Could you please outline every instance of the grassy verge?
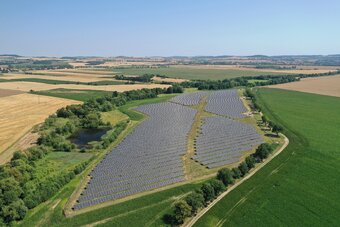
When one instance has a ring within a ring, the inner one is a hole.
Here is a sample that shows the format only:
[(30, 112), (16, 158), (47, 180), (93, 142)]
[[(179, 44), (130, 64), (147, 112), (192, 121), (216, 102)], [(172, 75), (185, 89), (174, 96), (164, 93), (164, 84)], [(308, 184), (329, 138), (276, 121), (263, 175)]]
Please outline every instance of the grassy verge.
[(338, 112), (340, 108), (340, 98), (273, 89), (259, 89), (258, 98), (264, 112), (271, 120), (284, 126), (284, 133), (290, 140), (289, 147), (251, 178), (219, 202), (197, 222), (195, 226), (308, 226), (336, 226), (338, 222), (338, 216), (337, 212), (340, 208), (338, 201), (340, 200), (340, 185), (333, 180), (338, 178), (338, 171), (340, 158), (336, 150), (340, 145), (338, 138), (338, 130), (340, 126), (340, 120)]

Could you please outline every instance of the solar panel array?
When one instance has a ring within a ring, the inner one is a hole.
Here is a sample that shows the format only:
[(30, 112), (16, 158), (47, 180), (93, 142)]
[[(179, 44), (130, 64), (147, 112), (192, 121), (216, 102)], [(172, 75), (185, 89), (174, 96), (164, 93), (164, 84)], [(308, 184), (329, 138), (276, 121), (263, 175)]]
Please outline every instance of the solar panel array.
[(169, 100), (172, 102), (179, 103), (179, 104), (191, 106), (192, 105), (197, 105), (199, 104), (201, 99), (205, 96), (209, 94), (209, 92), (192, 92), (194, 93), (189, 93), (183, 94), (176, 96)]
[(196, 152), (193, 159), (210, 168), (217, 167), (237, 162), (242, 155), (242, 152), (252, 149), (253, 146), (261, 144), (264, 140), (262, 138), (251, 125), (242, 123), (220, 116), (215, 116), (213, 117), (208, 117), (204, 118), (200, 133), (195, 141), (195, 148)]
[(163, 103), (144, 105), (135, 109), (150, 116), (144, 121), (131, 133), (98, 164), (90, 174), (91, 179), (74, 207), (76, 210), (111, 200), (113, 200), (137, 193), (171, 184), (185, 180), (181, 156), (185, 154), (187, 150), (187, 135), (192, 125), (196, 110), (178, 104), (167, 102)]
[(215, 91), (210, 94), (208, 98), (206, 108), (205, 106), (205, 111), (220, 115), (224, 115), (233, 118), (242, 118), (246, 117), (242, 113), (246, 112), (247, 110), (243, 104), (237, 93), (237, 90), (233, 89), (231, 90), (225, 90)]

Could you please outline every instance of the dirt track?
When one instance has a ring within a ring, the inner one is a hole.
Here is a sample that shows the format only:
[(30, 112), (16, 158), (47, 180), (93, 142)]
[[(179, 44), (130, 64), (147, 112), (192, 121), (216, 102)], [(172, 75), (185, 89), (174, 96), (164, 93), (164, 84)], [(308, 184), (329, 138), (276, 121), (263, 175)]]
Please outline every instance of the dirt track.
[(273, 85), (267, 87), (273, 88), (277, 88), (289, 90), (299, 91), (303, 92), (319, 94), (323, 95), (334, 96), (340, 97), (340, 75), (336, 75), (338, 76), (317, 77), (313, 78), (306, 78), (301, 80), (301, 81), (283, 84)]

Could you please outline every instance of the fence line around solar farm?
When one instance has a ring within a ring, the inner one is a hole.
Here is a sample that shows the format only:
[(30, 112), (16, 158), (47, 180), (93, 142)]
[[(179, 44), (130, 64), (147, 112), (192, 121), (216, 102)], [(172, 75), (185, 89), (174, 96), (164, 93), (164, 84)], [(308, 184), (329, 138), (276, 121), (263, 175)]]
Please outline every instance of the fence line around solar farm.
[(183, 163), (181, 157), (187, 152), (187, 135), (192, 125), (196, 110), (174, 103), (166, 102), (139, 106), (136, 110), (150, 116), (135, 128), (120, 144), (104, 157), (104, 158), (93, 170), (90, 174), (91, 179), (79, 198), (73, 209), (78, 210), (87, 207), (139, 193), (145, 191), (184, 181)]

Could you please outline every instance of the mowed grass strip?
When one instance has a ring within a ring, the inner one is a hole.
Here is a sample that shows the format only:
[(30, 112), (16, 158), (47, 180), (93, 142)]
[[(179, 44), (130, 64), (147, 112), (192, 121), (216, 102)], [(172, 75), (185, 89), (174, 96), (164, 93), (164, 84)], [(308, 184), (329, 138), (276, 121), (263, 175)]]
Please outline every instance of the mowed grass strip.
[(220, 80), (238, 77), (245, 76), (271, 75), (282, 75), (288, 73), (274, 72), (263, 71), (255, 70), (250, 70), (228, 69), (220, 69), (214, 68), (204, 69), (200, 68), (178, 67), (171, 67), (149, 68), (140, 68), (128, 67), (126, 68), (118, 68), (113, 70), (116, 74), (133, 75), (154, 74), (163, 75), (174, 78), (189, 79), (214, 80)]
[(258, 92), (259, 100), (262, 104), (264, 113), (276, 122), (284, 126), (284, 132), (290, 140), (289, 146), (277, 157), (269, 163), (254, 176), (241, 185), (218, 203), (197, 222), (195, 226), (337, 226), (339, 222), (340, 198), (339, 170), (340, 166), (340, 142), (339, 138), (340, 118), (339, 112), (340, 106), (340, 98), (274, 89), (260, 89)]

